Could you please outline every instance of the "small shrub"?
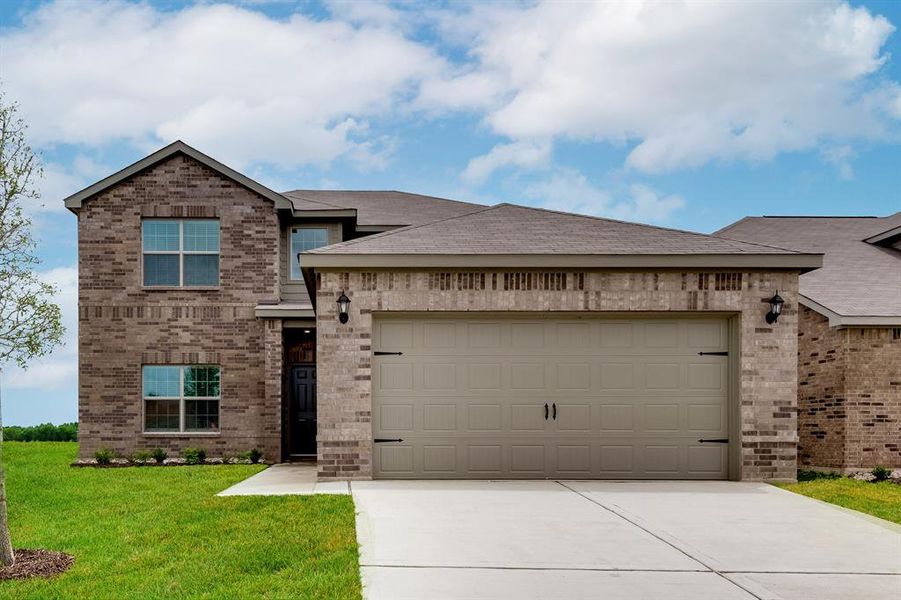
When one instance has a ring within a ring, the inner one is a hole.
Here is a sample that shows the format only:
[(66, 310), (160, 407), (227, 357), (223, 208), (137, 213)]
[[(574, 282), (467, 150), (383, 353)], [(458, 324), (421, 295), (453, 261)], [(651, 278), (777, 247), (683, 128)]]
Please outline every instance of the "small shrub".
[(882, 466), (876, 466), (871, 472), (877, 482), (882, 481), (888, 480), (891, 474), (891, 470)]
[(206, 457), (206, 453), (204, 449), (200, 448), (187, 447), (181, 450), (181, 457), (185, 460), (186, 464), (199, 464), (203, 463)]
[(114, 457), (114, 454), (112, 450), (108, 448), (100, 448), (94, 453), (94, 457), (98, 465), (109, 465)]
[(835, 479), (842, 478), (840, 474), (832, 472), (817, 471), (811, 470), (799, 470), (797, 476), (798, 482), (812, 481), (822, 479)]
[(152, 457), (151, 452), (144, 450), (136, 451), (132, 456), (132, 462), (139, 464), (142, 464), (150, 461)]
[(251, 462), (255, 464), (260, 462), (263, 455), (261, 451), (257, 448), (253, 448), (253, 449), (249, 451), (248, 456)]
[(163, 463), (167, 457), (167, 453), (161, 448), (156, 448), (151, 451), (150, 456), (154, 461), (159, 464), (163, 464)]

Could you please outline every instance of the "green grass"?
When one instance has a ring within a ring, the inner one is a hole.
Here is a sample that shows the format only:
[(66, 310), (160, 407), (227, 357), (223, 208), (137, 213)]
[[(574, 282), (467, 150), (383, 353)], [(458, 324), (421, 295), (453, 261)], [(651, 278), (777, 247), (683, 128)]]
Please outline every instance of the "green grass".
[(100, 599), (203, 598), (361, 598), (353, 503), (349, 496), (239, 497), (218, 498), (214, 494), (262, 469), (257, 465), (103, 469), (70, 467), (78, 445), (64, 442), (10, 442), (3, 445), (13, 545), (17, 547), (38, 547), (67, 552), (77, 557), (71, 570), (55, 579), (0, 582), (1, 598), (96, 598)]
[(888, 482), (873, 483), (857, 481), (844, 477), (835, 479), (819, 479), (791, 484), (777, 484), (783, 489), (872, 515), (901, 525), (901, 485)]

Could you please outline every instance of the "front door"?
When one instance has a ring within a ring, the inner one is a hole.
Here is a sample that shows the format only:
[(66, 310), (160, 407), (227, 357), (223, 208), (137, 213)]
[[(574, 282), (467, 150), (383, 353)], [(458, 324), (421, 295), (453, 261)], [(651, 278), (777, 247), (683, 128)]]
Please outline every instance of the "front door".
[(289, 417), (290, 421), (290, 437), (289, 446), (291, 455), (316, 455), (317, 451), (316, 442), (317, 425), (316, 404), (316, 370), (315, 365), (294, 365), (292, 368), (289, 387), (290, 405)]

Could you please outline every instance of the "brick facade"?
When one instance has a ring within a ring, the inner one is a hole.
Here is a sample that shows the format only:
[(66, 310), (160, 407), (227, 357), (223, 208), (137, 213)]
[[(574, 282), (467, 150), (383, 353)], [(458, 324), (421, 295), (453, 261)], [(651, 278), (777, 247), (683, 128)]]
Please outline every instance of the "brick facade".
[(806, 307), (801, 307), (799, 319), (799, 379), (798, 394), (799, 416), (799, 463), (804, 466), (838, 469), (870, 468), (876, 466), (901, 467), (901, 338), (892, 328), (830, 327), (827, 318)]
[[(739, 316), (740, 354), (737, 367), (740, 405), (740, 477), (746, 480), (795, 478), (797, 462), (797, 272), (753, 272), (731, 273), (582, 271), (380, 272), (320, 270), (317, 281), (319, 474), (322, 479), (346, 478), (369, 479), (372, 473), (371, 410), (371, 345), (373, 312), (390, 311), (521, 311), (525, 312), (654, 311), (726, 312)], [(765, 324), (766, 302), (776, 288), (786, 301), (782, 317), (772, 326)], [(344, 290), (351, 299), (350, 320), (345, 326), (338, 322), (335, 298)]]
[[(278, 216), (271, 202), (185, 156), (179, 154), (90, 199), (79, 211), (79, 384), (80, 456), (89, 458), (101, 446), (127, 455), (138, 449), (161, 447), (175, 455), (184, 446), (204, 447), (211, 457), (260, 447), (267, 460), (281, 460), (281, 321), (262, 321), (254, 317), (254, 305), (278, 298)], [(220, 220), (220, 287), (212, 289), (146, 289), (142, 287), (141, 217), (214, 217)], [(141, 366), (145, 364), (219, 364), (221, 368), (220, 434), (142, 434)]]

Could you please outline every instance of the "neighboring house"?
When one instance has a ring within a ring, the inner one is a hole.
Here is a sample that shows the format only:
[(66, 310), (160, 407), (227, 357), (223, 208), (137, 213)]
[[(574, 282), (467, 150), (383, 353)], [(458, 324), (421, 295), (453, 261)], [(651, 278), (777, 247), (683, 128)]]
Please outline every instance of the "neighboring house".
[(823, 268), (800, 276), (799, 371), (799, 462), (805, 466), (841, 469), (881, 466), (901, 467), (901, 212), (885, 217), (748, 217), (717, 232), (718, 236), (825, 254)]
[[(65, 200), (78, 217), (79, 247), (80, 454), (88, 458), (101, 446), (126, 454), (142, 448), (201, 446), (214, 456), (260, 447), (269, 461), (316, 456), (320, 478), (589, 478), (794, 479), (797, 465), (797, 292), (799, 275), (821, 266), (822, 255), (686, 232), (505, 204), (489, 207), (397, 192), (296, 191), (278, 194), (178, 141)], [(776, 323), (764, 319), (776, 290), (786, 302)], [(350, 300), (342, 317), (338, 300)]]

